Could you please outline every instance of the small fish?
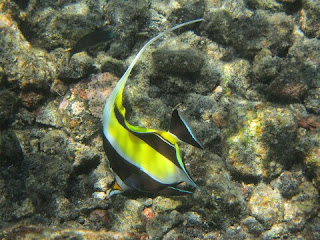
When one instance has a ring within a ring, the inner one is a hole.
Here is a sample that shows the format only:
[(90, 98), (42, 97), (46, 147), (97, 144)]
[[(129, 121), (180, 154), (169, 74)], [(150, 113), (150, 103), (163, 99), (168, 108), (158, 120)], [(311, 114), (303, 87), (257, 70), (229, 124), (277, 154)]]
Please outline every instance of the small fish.
[(112, 31), (104, 29), (98, 29), (94, 31), (87, 34), (78, 40), (74, 47), (70, 50), (69, 58), (68, 59), (68, 64), (73, 55), (77, 53), (88, 49), (88, 48), (96, 46), (101, 43), (111, 39), (114, 37), (114, 33)]
[(116, 180), (110, 193), (110, 196), (121, 193), (127, 190), (136, 190), (144, 192), (158, 192), (168, 194), (186, 194), (192, 192), (176, 188), (174, 187), (183, 181), (192, 186), (201, 190), (197, 184), (193, 181), (187, 172), (180, 154), (180, 150), (178, 145), (179, 141), (183, 141), (196, 147), (203, 148), (192, 132), (185, 119), (177, 109), (173, 110), (170, 128), (168, 132), (131, 125), (126, 119), (126, 109), (123, 107), (122, 100), (123, 93), (126, 82), (134, 66), (146, 48), (162, 36), (174, 30), (187, 25), (205, 20), (205, 19), (198, 19), (180, 24), (161, 33), (147, 42), (137, 54), (113, 90), (106, 102), (103, 113), (103, 143), (105, 152), (108, 159), (110, 168), (113, 170)]

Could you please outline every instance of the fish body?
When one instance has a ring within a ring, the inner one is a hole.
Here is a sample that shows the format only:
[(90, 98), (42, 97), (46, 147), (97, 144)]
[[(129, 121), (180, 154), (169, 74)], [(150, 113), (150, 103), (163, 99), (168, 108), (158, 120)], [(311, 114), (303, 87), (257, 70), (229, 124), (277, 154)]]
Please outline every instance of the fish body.
[(120, 193), (127, 190), (138, 190), (144, 192), (182, 193), (191, 193), (187, 191), (175, 188), (177, 184), (184, 182), (194, 187), (199, 188), (191, 178), (187, 172), (180, 155), (179, 142), (183, 141), (197, 147), (202, 148), (202, 146), (195, 137), (182, 114), (176, 109), (173, 112), (169, 131), (163, 131), (131, 125), (126, 119), (126, 110), (122, 103), (124, 87), (129, 76), (134, 66), (146, 48), (155, 41), (167, 33), (183, 26), (202, 21), (204, 19), (198, 19), (180, 24), (161, 33), (147, 42), (138, 53), (130, 65), (113, 90), (106, 102), (103, 113), (103, 143), (105, 152), (109, 162), (110, 167), (114, 173), (116, 181), (110, 193), (110, 196)]
[(111, 39), (114, 37), (114, 33), (112, 31), (108, 30), (101, 28), (103, 29), (97, 29), (94, 31), (87, 34), (80, 38), (70, 51), (70, 53), (68, 58), (68, 62), (69, 64), (70, 60), (74, 54), (75, 54), (88, 49), (89, 48), (96, 46), (101, 43)]

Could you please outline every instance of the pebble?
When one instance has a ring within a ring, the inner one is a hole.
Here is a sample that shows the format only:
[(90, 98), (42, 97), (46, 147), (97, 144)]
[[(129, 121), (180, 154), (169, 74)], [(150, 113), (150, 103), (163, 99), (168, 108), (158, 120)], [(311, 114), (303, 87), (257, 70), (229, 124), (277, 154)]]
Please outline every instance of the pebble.
[(252, 214), (258, 221), (262, 223), (264, 227), (269, 228), (274, 224), (279, 222), (283, 220), (283, 203), (282, 198), (280, 193), (278, 189), (273, 189), (269, 186), (262, 183), (255, 188), (251, 197), (248, 204), (250, 210)]
[(52, 130), (48, 132), (47, 132), (40, 142), (40, 150), (48, 154), (53, 155), (58, 153), (59, 152), (63, 151), (67, 143), (67, 139), (68, 139), (67, 135), (61, 130)]
[(248, 228), (248, 232), (253, 234), (257, 234), (258, 235), (264, 231), (264, 228), (260, 222), (255, 218), (251, 216), (248, 217), (242, 220), (242, 224)]
[(314, 113), (318, 115), (320, 114), (320, 88), (315, 88), (317, 89), (311, 89), (308, 93), (304, 101), (306, 107), (309, 111)]
[(284, 203), (284, 221), (286, 222), (288, 229), (294, 232), (302, 230), (306, 223), (319, 208), (318, 202), (317, 201), (318, 197), (318, 193), (317, 189), (313, 186), (311, 182), (305, 181), (299, 185), (299, 194), (295, 195), (291, 200)]
[(89, 56), (83, 53), (80, 53), (73, 56), (70, 62), (66, 67), (62, 69), (58, 76), (60, 79), (66, 82), (70, 82), (75, 81), (88, 76), (90, 74), (94, 72), (93, 61), (93, 59)]
[(281, 223), (273, 225), (271, 229), (262, 233), (261, 238), (262, 240), (279, 239), (287, 239), (288, 233), (286, 226), (284, 223)]
[(175, 210), (174, 210), (169, 213), (164, 212), (164, 213), (156, 215), (152, 220), (147, 222), (146, 227), (146, 232), (150, 235), (154, 237), (156, 239), (160, 239), (171, 229), (175, 226), (182, 222), (183, 218), (181, 214)]
[(165, 48), (166, 49), (162, 48), (153, 53), (153, 59), (155, 63), (156, 68), (161, 71), (165, 72), (182, 73), (193, 73), (199, 71), (201, 68), (203, 60), (202, 56), (199, 52), (195, 50), (190, 48), (177, 50), (173, 50)]
[(295, 195), (299, 192), (299, 186), (301, 182), (301, 175), (295, 172), (292, 172), (286, 171), (282, 173), (281, 173), (279, 177), (274, 181), (271, 184), (271, 186), (273, 186), (277, 187), (284, 198), (290, 198)]

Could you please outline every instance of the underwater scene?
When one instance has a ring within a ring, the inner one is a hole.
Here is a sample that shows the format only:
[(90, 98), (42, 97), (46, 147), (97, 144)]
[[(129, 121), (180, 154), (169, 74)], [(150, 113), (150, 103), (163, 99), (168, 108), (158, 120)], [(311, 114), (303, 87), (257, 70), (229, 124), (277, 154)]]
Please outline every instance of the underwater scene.
[(168, 240), (215, 239), (219, 240), (238, 239), (320, 239), (320, 0), (56, 0), (0, 0), (0, 239), (101, 239), (164, 239)]

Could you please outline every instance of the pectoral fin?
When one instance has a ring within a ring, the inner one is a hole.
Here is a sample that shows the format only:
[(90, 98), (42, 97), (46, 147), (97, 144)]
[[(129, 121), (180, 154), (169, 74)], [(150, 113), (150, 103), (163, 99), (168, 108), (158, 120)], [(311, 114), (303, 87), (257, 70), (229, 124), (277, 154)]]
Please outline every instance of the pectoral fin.
[(168, 130), (180, 139), (180, 140), (196, 147), (199, 148), (203, 149), (203, 147), (200, 143), (196, 138), (188, 124), (187, 121), (183, 115), (176, 109), (173, 110), (170, 126), (170, 130)]

